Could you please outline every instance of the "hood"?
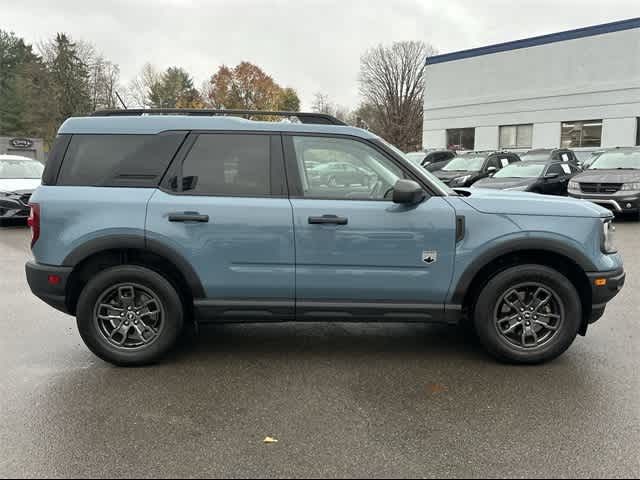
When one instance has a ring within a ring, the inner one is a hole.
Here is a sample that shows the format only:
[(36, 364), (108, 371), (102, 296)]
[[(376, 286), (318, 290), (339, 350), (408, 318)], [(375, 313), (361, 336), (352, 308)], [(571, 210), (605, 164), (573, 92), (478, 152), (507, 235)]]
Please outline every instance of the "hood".
[(538, 178), (495, 178), (487, 177), (489, 178), (482, 179), (475, 183), (473, 187), (476, 188), (499, 189), (505, 189), (510, 188), (521, 187), (525, 186), (527, 187), (537, 182)]
[(483, 213), (516, 215), (583, 217), (593, 217), (604, 218), (612, 216), (611, 212), (603, 207), (587, 201), (565, 197), (559, 197), (523, 192), (513, 192), (476, 188), (472, 189), (460, 189), (470, 194), (462, 199), (473, 208)]
[(30, 193), (38, 187), (41, 183), (41, 179), (0, 179), (0, 192), (19, 193), (21, 194), (26, 193)]
[(573, 177), (571, 181), (590, 183), (621, 183), (640, 182), (640, 170), (606, 170), (587, 170)]
[(469, 175), (475, 176), (479, 172), (475, 171), (449, 171), (440, 170), (433, 172), (439, 179), (447, 181), (452, 179)]

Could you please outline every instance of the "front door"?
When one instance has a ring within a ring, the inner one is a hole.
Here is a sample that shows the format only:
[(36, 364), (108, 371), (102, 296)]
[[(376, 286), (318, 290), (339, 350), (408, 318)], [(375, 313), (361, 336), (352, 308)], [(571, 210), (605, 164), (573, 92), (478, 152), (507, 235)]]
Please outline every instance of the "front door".
[(163, 244), (182, 256), (195, 272), (203, 286), (204, 298), (195, 299), (196, 314), (203, 319), (219, 318), (240, 321), (283, 319), (294, 316), (294, 253), (292, 211), (286, 192), (280, 135), (227, 133), (202, 133), (190, 136), (167, 176), (164, 188), (155, 192), (149, 203), (146, 228), (148, 241)]
[[(442, 312), (452, 274), (455, 244), (455, 211), (442, 197), (432, 196), (417, 205), (401, 205), (391, 202), (392, 188), (398, 178), (411, 178), (400, 164), (371, 143), (348, 137), (308, 136), (285, 135), (284, 140), (295, 232), (296, 258), (296, 311), (298, 319), (311, 319), (318, 316), (340, 319), (378, 320), (388, 318), (425, 321), (438, 318)], [(315, 165), (337, 161), (349, 163), (361, 173), (363, 180), (347, 185), (320, 184), (309, 181), (309, 164)]]

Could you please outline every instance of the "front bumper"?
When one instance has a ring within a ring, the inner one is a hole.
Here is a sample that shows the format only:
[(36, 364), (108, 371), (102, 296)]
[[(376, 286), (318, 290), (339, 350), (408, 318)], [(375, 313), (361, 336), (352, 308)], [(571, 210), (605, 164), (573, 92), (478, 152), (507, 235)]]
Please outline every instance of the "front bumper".
[(0, 198), (0, 219), (28, 219), (30, 212), (30, 208), (28, 204), (28, 199), (23, 200), (23, 198), (19, 196), (4, 196)]
[(617, 296), (625, 284), (626, 274), (622, 268), (608, 272), (596, 272), (587, 274), (592, 290), (592, 310), (589, 319), (589, 323), (593, 323), (603, 316), (607, 303)]
[[(27, 281), (33, 293), (39, 298), (49, 305), (56, 309), (68, 314), (70, 313), (66, 303), (66, 287), (72, 268), (68, 267), (42, 265), (35, 262), (29, 261), (25, 266)], [(59, 281), (54, 284), (49, 281), (52, 276), (58, 277)]]
[(568, 194), (570, 197), (580, 199), (587, 200), (609, 209), (616, 213), (634, 213), (640, 211), (640, 192), (626, 191), (621, 191), (615, 194), (586, 194), (579, 191), (569, 190)]

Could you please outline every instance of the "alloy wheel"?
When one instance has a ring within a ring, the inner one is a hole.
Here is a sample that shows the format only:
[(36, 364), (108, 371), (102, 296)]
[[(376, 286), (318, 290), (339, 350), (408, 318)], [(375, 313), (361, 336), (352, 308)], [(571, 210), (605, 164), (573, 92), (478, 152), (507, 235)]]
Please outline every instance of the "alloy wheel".
[(152, 344), (160, 336), (165, 324), (165, 311), (162, 303), (154, 292), (147, 288), (137, 284), (123, 283), (108, 288), (99, 297), (94, 309), (94, 319), (101, 334), (110, 344), (120, 349), (129, 350), (136, 350)]
[(547, 286), (534, 282), (518, 284), (506, 291), (498, 300), (494, 313), (494, 324), (501, 338), (516, 348), (528, 350), (538, 348), (546, 344), (557, 334), (561, 327), (564, 319), (564, 305), (558, 295)]

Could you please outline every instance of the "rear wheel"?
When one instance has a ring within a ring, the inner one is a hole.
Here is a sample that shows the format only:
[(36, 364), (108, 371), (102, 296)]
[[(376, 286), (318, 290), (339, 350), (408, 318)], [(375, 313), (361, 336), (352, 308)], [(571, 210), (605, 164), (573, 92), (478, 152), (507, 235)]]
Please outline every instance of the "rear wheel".
[(122, 366), (137, 366), (156, 362), (174, 346), (183, 326), (183, 306), (179, 296), (169, 281), (156, 272), (140, 266), (125, 265), (111, 268), (100, 273), (87, 284), (79, 297), (77, 309), (77, 322), (80, 334), (90, 350), (105, 361)]
[(531, 364), (540, 363), (551, 360), (562, 354), (573, 342), (579, 330), (581, 322), (581, 304), (579, 295), (569, 280), (557, 271), (545, 266), (537, 265), (524, 265), (510, 268), (498, 274), (489, 281), (480, 294), (474, 311), (474, 323), (479, 339), (488, 352), (500, 360), (516, 363)]

